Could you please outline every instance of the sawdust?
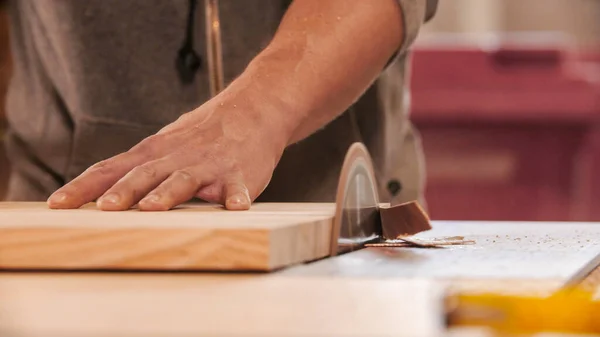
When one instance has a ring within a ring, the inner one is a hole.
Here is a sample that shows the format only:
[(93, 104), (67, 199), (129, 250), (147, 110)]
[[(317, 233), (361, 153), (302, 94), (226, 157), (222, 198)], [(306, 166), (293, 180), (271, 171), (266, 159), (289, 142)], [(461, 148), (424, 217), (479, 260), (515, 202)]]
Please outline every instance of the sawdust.
[(462, 236), (456, 236), (433, 238), (420, 238), (408, 236), (399, 237), (394, 240), (388, 240), (381, 242), (365, 244), (368, 247), (432, 247), (437, 247), (453, 245), (464, 245), (473, 244), (477, 243), (473, 240), (467, 240)]
[(466, 240), (461, 236), (454, 236), (452, 237), (444, 237), (428, 239), (423, 238), (409, 237), (404, 237), (400, 239), (421, 247), (432, 247), (452, 245), (460, 245), (475, 244), (475, 240)]

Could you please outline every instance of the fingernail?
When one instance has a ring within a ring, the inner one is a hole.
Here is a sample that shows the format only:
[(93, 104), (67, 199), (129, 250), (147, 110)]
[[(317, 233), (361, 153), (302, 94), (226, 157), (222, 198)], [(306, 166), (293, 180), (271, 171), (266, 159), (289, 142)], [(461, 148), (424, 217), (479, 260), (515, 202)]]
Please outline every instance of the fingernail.
[(245, 194), (236, 194), (230, 197), (227, 201), (227, 206), (234, 206), (236, 207), (243, 206), (247, 207), (250, 203), (249, 196)]
[(156, 194), (152, 194), (145, 197), (141, 202), (148, 203), (155, 203), (159, 201), (160, 199), (160, 195)]
[(65, 200), (66, 202), (67, 197), (66, 193), (62, 192), (60, 192), (50, 196), (50, 197), (48, 200), (48, 202), (53, 203), (63, 203)]
[(102, 197), (98, 200), (98, 202), (103, 203), (107, 203), (116, 204), (120, 201), (120, 197), (118, 194), (114, 193), (111, 193), (107, 195)]

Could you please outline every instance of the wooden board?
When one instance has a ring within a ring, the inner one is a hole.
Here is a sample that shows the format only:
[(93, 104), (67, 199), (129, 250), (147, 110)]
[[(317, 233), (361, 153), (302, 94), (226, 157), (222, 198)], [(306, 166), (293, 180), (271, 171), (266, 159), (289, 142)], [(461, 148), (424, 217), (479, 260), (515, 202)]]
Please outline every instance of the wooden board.
[(489, 222), (448, 222), (432, 221), (432, 231), (422, 233), (416, 236), (428, 238), (459, 235), (476, 241), (475, 245), (453, 246), (432, 249), (412, 248), (369, 248), (290, 269), (281, 272), (293, 275), (341, 276), (346, 277), (418, 277), (422, 278), (484, 280), (494, 279), (501, 280), (555, 280), (566, 282), (600, 254), (600, 224), (593, 223)]
[(2, 298), (0, 305), (0, 336), (48, 337), (119, 336), (127, 337), (150, 336), (162, 337), (173, 336), (337, 336), (395, 336), (440, 336), (443, 328), (442, 287), (425, 280), (363, 280), (291, 277), (278, 277), (272, 274), (254, 275), (221, 275), (199, 274), (192, 275), (112, 274), (86, 274), (50, 275), (0, 274), (0, 290)]
[(168, 212), (145, 212), (134, 210), (123, 212), (101, 212), (92, 204), (76, 210), (49, 210), (44, 203), (0, 203), (0, 268), (59, 269), (127, 269), (194, 270), (249, 270), (266, 271), (324, 257), (329, 251), (334, 205), (319, 203), (275, 203), (255, 204), (249, 211), (227, 211), (219, 206), (204, 204), (186, 205)]

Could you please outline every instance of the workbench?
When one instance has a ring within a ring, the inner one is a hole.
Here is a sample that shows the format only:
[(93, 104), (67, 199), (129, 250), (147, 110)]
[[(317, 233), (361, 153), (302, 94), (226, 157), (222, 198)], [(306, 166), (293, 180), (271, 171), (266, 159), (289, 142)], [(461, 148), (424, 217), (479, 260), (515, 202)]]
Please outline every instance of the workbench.
[[(0, 336), (54, 337), (89, 336), (394, 336), (454, 336), (458, 331), (444, 329), (443, 296), (449, 292), (483, 293), (493, 291), (510, 294), (548, 295), (570, 282), (584, 283), (600, 292), (600, 272), (593, 273), (600, 263), (600, 224), (587, 223), (432, 221), (433, 230), (419, 234), (423, 238), (456, 235), (475, 240), (475, 244), (440, 248), (365, 248), (341, 255), (294, 264), (266, 272), (141, 272), (114, 271), (64, 272), (49, 271), (5, 272), (0, 274)], [(476, 331), (472, 336), (484, 336), (484, 331)]]

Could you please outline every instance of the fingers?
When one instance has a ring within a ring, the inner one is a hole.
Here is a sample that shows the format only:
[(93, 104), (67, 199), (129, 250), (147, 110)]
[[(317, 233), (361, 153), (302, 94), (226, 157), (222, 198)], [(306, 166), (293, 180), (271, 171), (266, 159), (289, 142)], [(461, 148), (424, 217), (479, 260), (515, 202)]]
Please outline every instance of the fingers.
[(201, 187), (209, 185), (215, 181), (216, 177), (211, 170), (204, 166), (198, 166), (194, 167), (175, 171), (171, 175), (139, 202), (139, 206), (140, 210), (151, 211), (162, 211), (170, 209), (193, 198)]
[(225, 207), (230, 210), (246, 210), (250, 208), (251, 204), (251, 199), (247, 188), (242, 177), (241, 173), (230, 174), (223, 185), (223, 197), (219, 198), (210, 188), (221, 183), (217, 183), (218, 177), (215, 171), (206, 166), (202, 165), (181, 170), (176, 171), (138, 203), (140, 210), (149, 211), (165, 211), (177, 206), (188, 201), (199, 194), (203, 193), (210, 197), (209, 199), (219, 199), (224, 200)]
[(230, 175), (226, 181), (224, 186), (225, 202), (225, 207), (230, 210), (246, 210), (250, 208), (251, 202), (250, 196), (241, 173), (238, 172)]
[(165, 158), (149, 162), (136, 167), (128, 173), (105, 192), (103, 196), (98, 199), (97, 205), (99, 209), (103, 210), (112, 211), (125, 210), (130, 208), (137, 203), (145, 196), (167, 178), (177, 167), (178, 162), (166, 156)]
[(245, 210), (250, 208), (251, 202), (248, 189), (239, 170), (224, 170), (232, 172), (224, 176), (218, 173), (220, 167), (204, 164), (180, 170), (177, 168), (187, 164), (169, 157), (145, 163), (147, 156), (143, 156), (133, 152), (127, 152), (97, 164), (91, 167), (78, 177), (54, 193), (48, 200), (49, 208), (78, 208), (85, 204), (98, 198), (97, 204), (99, 209), (109, 211), (126, 210), (138, 203), (141, 210), (168, 210), (200, 194), (205, 195), (214, 202), (223, 203), (228, 210)]
[(141, 155), (129, 152), (125, 152), (107, 160), (98, 163), (92, 166), (79, 176), (52, 194), (47, 201), (49, 207), (54, 209), (67, 208), (78, 208), (85, 204), (94, 200), (100, 196), (123, 176), (133, 168), (140, 164), (145, 159)]

